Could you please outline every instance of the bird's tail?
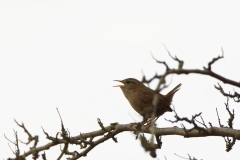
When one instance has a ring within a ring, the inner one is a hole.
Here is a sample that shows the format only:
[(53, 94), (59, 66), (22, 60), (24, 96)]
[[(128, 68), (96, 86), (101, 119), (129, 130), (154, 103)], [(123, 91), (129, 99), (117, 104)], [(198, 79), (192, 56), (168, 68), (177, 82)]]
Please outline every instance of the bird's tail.
[(170, 103), (168, 104), (171, 104), (174, 94), (180, 89), (181, 83), (179, 84), (174, 88), (166, 95), (165, 96), (166, 100)]

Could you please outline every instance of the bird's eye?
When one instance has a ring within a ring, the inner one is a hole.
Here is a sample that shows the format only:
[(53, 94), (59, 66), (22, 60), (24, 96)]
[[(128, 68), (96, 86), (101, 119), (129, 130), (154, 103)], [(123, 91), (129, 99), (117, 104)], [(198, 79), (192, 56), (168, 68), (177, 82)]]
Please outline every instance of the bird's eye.
[(131, 81), (126, 81), (127, 84), (131, 83), (129, 82)]

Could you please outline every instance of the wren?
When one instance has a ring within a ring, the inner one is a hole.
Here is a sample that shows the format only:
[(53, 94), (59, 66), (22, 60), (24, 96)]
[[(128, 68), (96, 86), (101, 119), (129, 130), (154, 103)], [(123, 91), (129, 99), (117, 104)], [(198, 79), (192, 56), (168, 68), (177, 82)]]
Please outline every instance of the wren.
[(148, 120), (150, 119), (154, 120), (154, 122), (162, 115), (166, 112), (172, 112), (172, 110), (170, 107), (174, 94), (180, 89), (181, 83), (179, 84), (169, 92), (165, 95), (163, 95), (147, 87), (142, 83), (136, 79), (132, 78), (126, 78), (128, 79), (120, 80), (114, 80), (120, 82), (124, 85), (113, 86), (116, 87), (120, 87), (123, 93), (131, 105), (134, 110), (142, 116), (143, 116), (143, 122)]

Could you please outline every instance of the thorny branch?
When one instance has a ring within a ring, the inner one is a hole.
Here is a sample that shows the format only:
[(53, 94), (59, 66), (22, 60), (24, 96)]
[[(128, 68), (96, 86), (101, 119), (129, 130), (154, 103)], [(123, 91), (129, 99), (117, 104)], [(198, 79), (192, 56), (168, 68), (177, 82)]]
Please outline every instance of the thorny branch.
[(216, 89), (220, 91), (224, 96), (231, 98), (236, 102), (240, 102), (240, 94), (235, 91), (234, 90), (234, 94), (224, 92), (224, 91), (221, 85), (218, 83), (218, 86), (214, 85)]
[[(180, 118), (174, 109), (175, 116), (175, 120), (170, 120), (164, 119), (172, 123), (176, 123), (182, 121), (184, 121), (190, 124), (193, 124), (193, 127), (189, 129), (185, 129), (187, 128), (182, 124), (181, 125), (185, 133), (184, 137), (189, 137), (189, 135), (188, 133), (194, 130), (197, 130), (199, 133), (200, 134), (207, 136), (211, 134), (212, 130), (210, 129), (214, 128), (210, 122), (210, 128), (208, 128), (203, 119), (200, 115), (202, 113), (196, 114), (190, 119), (186, 118), (187, 117)], [(219, 114), (217, 108), (216, 109), (218, 120), (220, 128), (231, 129), (233, 129), (234, 112), (234, 110), (231, 112), (229, 109), (229, 102), (228, 104), (229, 98), (227, 98), (227, 103), (225, 103), (226, 109), (228, 112), (230, 116), (230, 117), (227, 122), (228, 122), (228, 126), (225, 126), (221, 124), (221, 122)], [(226, 151), (229, 152), (232, 148), (236, 141), (236, 136), (232, 137), (224, 136), (223, 134), (222, 138), (223, 137), (226, 143)], [(197, 117), (201, 117), (202, 122), (201, 122), (196, 119)], [(196, 122), (197, 122), (204, 126), (204, 128), (199, 126)], [(240, 130), (236, 130), (239, 132), (240, 132)]]
[[(219, 60), (223, 58), (224, 58), (224, 53), (223, 48), (221, 48), (222, 54), (222, 55), (212, 59), (208, 64), (208, 67), (203, 67), (203, 70), (199, 69), (185, 69), (183, 68), (184, 62), (175, 56), (176, 57), (172, 56), (170, 52), (164, 44), (163, 45), (168, 54), (172, 59), (178, 63), (178, 68), (176, 69), (170, 68), (166, 62), (158, 60), (152, 56), (155, 61), (160, 64), (163, 64), (166, 69), (164, 74), (158, 75), (157, 73), (152, 77), (148, 81), (144, 75), (141, 82), (145, 83), (149, 83), (148, 84), (155, 79), (158, 79), (159, 81), (156, 91), (160, 91), (166, 87), (166, 78), (168, 75), (175, 74), (193, 74), (191, 73), (198, 74), (207, 75), (211, 77), (215, 78), (224, 83), (227, 84), (240, 88), (240, 82), (234, 81), (220, 75), (212, 71), (212, 65)], [(208, 128), (203, 119), (200, 115), (201, 115), (201, 113), (194, 115), (191, 119), (185, 118), (187, 117), (181, 118), (180, 118), (174, 110), (176, 120), (173, 121), (169, 120), (167, 120), (173, 123), (176, 123), (180, 121), (184, 121), (194, 126), (190, 129), (186, 129), (186, 128), (182, 123), (182, 128), (183, 128), (186, 134), (191, 131), (193, 130), (197, 130), (201, 133), (205, 134), (206, 135), (211, 134), (208, 132)], [(239, 103), (240, 101), (240, 93), (239, 93), (234, 90), (234, 92), (232, 93), (227, 93), (223, 90), (222, 86), (218, 83), (218, 86), (214, 85), (216, 89), (220, 91), (222, 94), (228, 98), (232, 98), (235, 102)], [(232, 113), (229, 109), (228, 99), (227, 98), (227, 103), (225, 103), (226, 109), (231, 117), (228, 120), (228, 127), (221, 124), (220, 118), (217, 109), (216, 109), (219, 125), (222, 128), (229, 128), (233, 129), (234, 111), (233, 109)], [(230, 151), (235, 143), (236, 140), (235, 137), (229, 138), (230, 137), (225, 138), (225, 136), (223, 136), (226, 143), (226, 151)], [(201, 117), (202, 122), (201, 122), (196, 119), (197, 117)], [(212, 124), (213, 123), (209, 122), (210, 128), (213, 128)], [(200, 123), (200, 124), (205, 127), (200, 127), (196, 122)]]
[(45, 151), (43, 154), (41, 154), (43, 160), (47, 160), (46, 157)]
[[(187, 137), (187, 133), (192, 131), (193, 130), (198, 130), (199, 132), (200, 133), (206, 135), (208, 135), (209, 134), (207, 130), (208, 127), (205, 124), (205, 123), (202, 118), (201, 115), (201, 113), (193, 115), (191, 119), (186, 118), (188, 117), (182, 117), (184, 118), (179, 117), (175, 110), (175, 107), (173, 110), (175, 114), (175, 120), (169, 120), (165, 119), (165, 120), (170, 122), (172, 123), (176, 123), (180, 121), (183, 121), (188, 122), (188, 123), (193, 125), (194, 126), (190, 129), (186, 129), (186, 128), (182, 123), (181, 125), (184, 130), (186, 134)], [(200, 117), (201, 117), (201, 118), (203, 122), (200, 122), (195, 118)], [(196, 122), (197, 122), (203, 125), (205, 128), (199, 126)]]
[(11, 150), (18, 160), (21, 160), (22, 159), (20, 155), (20, 151), (18, 141), (19, 141), (17, 133), (17, 131), (13, 130), (14, 131), (15, 141), (16, 142), (14, 142), (7, 138), (5, 134), (4, 135), (5, 138), (14, 145), (16, 149), (14, 150), (16, 151), (13, 150), (9, 144), (8, 144)]
[(216, 110), (218, 119), (219, 125), (221, 128), (224, 127), (221, 123), (218, 112), (217, 107)]
[(181, 60), (177, 58), (176, 54), (175, 57), (172, 56), (170, 52), (167, 48), (165, 44), (163, 44), (163, 45), (165, 49), (168, 53), (171, 58), (179, 63), (178, 68), (178, 69), (182, 69), (183, 65), (184, 65), (184, 61)]
[[(228, 126), (226, 126), (222, 125), (220, 119), (217, 108), (216, 109), (217, 114), (218, 118), (219, 126), (222, 128), (229, 128), (233, 129), (233, 121), (235, 117), (234, 110), (231, 112), (229, 109), (229, 97), (227, 97), (227, 102), (225, 103), (226, 109), (229, 114), (230, 117), (229, 118), (227, 122), (228, 122)], [(226, 151), (229, 152), (232, 148), (236, 141), (235, 137), (232, 137), (232, 138), (223, 136), (224, 139), (226, 143)]]
[(28, 131), (25, 127), (23, 123), (22, 124), (21, 126), (14, 118), (15, 123), (20, 127), (23, 128), (24, 132), (28, 135), (28, 142), (25, 143), (19, 140), (21, 143), (26, 144), (27, 144), (27, 145), (33, 141), (34, 141), (34, 145), (31, 147), (34, 148), (36, 147), (39, 140), (38, 141), (38, 136), (34, 136), (34, 138)]
[[(221, 48), (222, 52), (222, 56), (218, 56), (218, 57), (211, 59), (213, 60), (208, 63), (208, 67), (207, 70), (211, 70), (211, 68), (212, 64), (213, 64), (220, 59), (224, 58), (224, 53), (223, 48)], [(206, 69), (205, 66), (204, 69)]]
[(224, 139), (226, 143), (226, 151), (229, 152), (232, 148), (236, 141), (235, 137), (234, 139), (233, 137), (232, 139), (228, 137), (226, 139), (224, 136)]
[[(113, 123), (105, 127), (99, 118), (97, 120), (101, 129), (99, 130), (87, 133), (81, 133), (76, 136), (70, 136), (70, 132), (65, 129), (60, 113), (58, 111), (61, 122), (61, 132), (58, 132), (55, 136), (51, 136), (42, 128), (43, 132), (46, 136), (46, 137), (50, 142), (42, 146), (38, 146), (38, 136), (33, 137), (23, 124), (19, 124), (15, 119), (16, 124), (23, 129), (28, 136), (28, 142), (23, 144), (28, 145), (34, 140), (34, 145), (27, 151), (20, 153), (18, 142), (23, 142), (18, 139), (17, 131), (14, 131), (15, 137), (15, 142), (13, 142), (4, 135), (7, 140), (15, 146), (15, 151), (11, 149), (16, 158), (9, 158), (9, 160), (22, 160), (31, 155), (36, 159), (39, 157), (39, 152), (43, 152), (41, 155), (43, 160), (47, 159), (46, 156), (45, 151), (55, 146), (64, 144), (64, 146), (60, 154), (57, 159), (61, 159), (64, 155), (69, 156), (68, 160), (74, 160), (85, 156), (95, 147), (107, 140), (111, 138), (114, 142), (118, 142), (115, 136), (120, 133), (128, 131), (136, 133), (148, 133), (153, 135), (152, 129), (154, 130), (154, 134), (157, 138), (158, 144), (152, 143), (153, 139), (148, 142), (144, 135), (140, 136), (142, 146), (147, 151), (149, 151), (152, 157), (156, 156), (155, 150), (161, 147), (162, 143), (161, 140), (161, 136), (174, 135), (184, 136), (185, 138), (215, 136), (224, 137), (226, 144), (226, 151), (230, 151), (237, 140), (240, 140), (240, 130), (233, 129), (234, 111), (229, 111), (229, 105), (228, 100), (225, 104), (227, 110), (230, 116), (228, 120), (228, 126), (222, 125), (220, 119), (217, 109), (216, 110), (220, 127), (213, 127), (211, 122), (209, 122), (210, 127), (207, 127), (201, 115), (201, 113), (193, 115), (191, 119), (184, 117), (179, 117), (174, 108), (175, 120), (167, 120), (173, 123), (183, 121), (193, 125), (193, 128), (188, 129), (182, 124), (182, 128), (175, 127), (165, 128), (157, 128), (153, 126), (144, 130), (136, 124), (123, 124)], [(212, 59), (208, 64), (208, 67), (203, 67), (203, 70), (199, 69), (183, 69), (184, 62), (177, 57), (172, 55), (165, 45), (163, 44), (169, 56), (178, 63), (178, 69), (170, 68), (165, 61), (160, 61), (153, 57), (156, 62), (164, 65), (166, 69), (164, 74), (160, 75), (157, 74), (148, 80), (143, 75), (142, 82), (149, 83), (158, 78), (159, 82), (156, 90), (159, 91), (169, 86), (166, 82), (166, 76), (173, 74), (200, 74), (209, 76), (215, 78), (224, 83), (240, 88), (240, 83), (224, 77), (212, 71), (212, 66), (215, 62), (224, 57), (224, 52), (222, 48), (222, 55)], [(222, 87), (218, 82), (218, 86), (214, 87), (221, 92), (225, 96), (234, 99), (235, 102), (240, 102), (240, 94), (235, 91), (233, 94), (224, 92)], [(70, 145), (78, 145), (78, 151), (69, 151), (68, 149)], [(196, 119), (200, 116), (201, 120)], [(188, 159), (192, 159), (190, 155)]]
[(229, 115), (230, 116), (228, 120), (228, 124), (229, 128), (233, 128), (233, 121), (235, 117), (233, 116), (235, 116), (234, 112), (234, 108), (232, 112), (229, 110), (229, 98), (227, 98), (227, 103), (225, 103), (226, 109), (228, 111)]
[[(106, 127), (104, 127), (106, 130), (101, 129), (99, 130), (87, 133), (82, 133), (76, 136), (72, 137), (70, 142), (68, 139), (54, 137), (50, 136), (44, 131), (47, 137), (50, 141), (50, 142), (44, 145), (36, 147), (37, 148), (30, 148), (30, 150), (26, 151), (23, 153), (14, 158), (9, 158), (9, 160), (18, 160), (20, 156), (20, 158), (27, 157), (33, 154), (41, 152), (49, 149), (55, 146), (63, 144), (73, 145), (74, 144), (79, 146), (79, 150), (82, 150), (82, 152), (76, 151), (70, 151), (63, 149), (61, 154), (68, 155), (70, 155), (69, 160), (73, 160), (87, 155), (93, 148), (107, 140), (113, 137), (122, 132), (124, 132), (128, 131), (132, 132), (136, 131), (137, 124), (123, 124), (113, 123)], [(240, 140), (240, 130), (233, 129), (229, 128), (221, 128), (215, 127), (207, 128), (205, 129), (208, 134), (203, 134), (203, 132), (199, 132), (199, 129), (192, 129), (186, 132), (185, 128), (172, 127), (168, 128), (157, 128), (153, 126), (147, 129), (141, 130), (142, 133), (147, 133), (152, 134), (151, 130), (154, 129), (154, 134), (159, 136), (176, 135), (183, 136), (187, 138), (194, 137), (218, 136), (223, 137), (233, 137), (237, 140)], [(84, 148), (83, 148), (79, 145), (83, 143), (86, 143)], [(107, 134), (111, 133), (111, 136), (104, 136), (107, 132)], [(158, 148), (157, 144), (153, 146), (156, 150)], [(99, 137), (100, 138), (93, 141), (93, 139), (98, 138)], [(16, 143), (13, 144), (17, 145)]]
[[(208, 63), (208, 67), (203, 67), (203, 70), (199, 69), (185, 69), (183, 68), (184, 62), (175, 56), (176, 57), (173, 57), (165, 45), (164, 46), (169, 55), (173, 60), (178, 62), (178, 68), (176, 69), (170, 68), (166, 62), (164, 61), (160, 61), (155, 58), (152, 56), (153, 58), (156, 62), (164, 65), (166, 69), (164, 74), (160, 75), (157, 74), (157, 73), (151, 78), (147, 80), (145, 76), (143, 76), (142, 81), (144, 83), (149, 83), (153, 81), (154, 79), (158, 79), (159, 81), (159, 85), (158, 83), (157, 90), (160, 91), (161, 89), (162, 84), (163, 86), (166, 85), (166, 78), (168, 75), (175, 74), (179, 74), (177, 75), (184, 74), (198, 74), (207, 75), (211, 77), (215, 78), (223, 82), (223, 83), (232, 85), (237, 87), (240, 88), (240, 83), (229, 79), (222, 76), (212, 71), (212, 66), (215, 62), (224, 57), (224, 52), (222, 48), (222, 56), (217, 56), (219, 57), (214, 58)], [(232, 96), (232, 97), (236, 98), (236, 102), (240, 102), (239, 97), (240, 99), (239, 93), (235, 92)], [(230, 95), (229, 97), (231, 97)]]
[[(226, 84), (229, 84), (236, 87), (240, 88), (240, 83), (229, 79), (222, 76), (212, 71), (212, 65), (219, 60), (223, 58), (224, 58), (224, 53), (223, 48), (221, 48), (222, 54), (222, 55), (212, 59), (208, 64), (208, 67), (203, 67), (203, 70), (199, 69), (185, 69), (183, 68), (184, 62), (177, 57), (172, 56), (170, 52), (164, 44), (163, 45), (168, 54), (172, 59), (178, 63), (178, 68), (176, 69), (170, 68), (166, 62), (158, 60), (152, 56), (155, 61), (160, 64), (163, 64), (165, 67), (165, 73), (164, 73), (160, 75), (157, 74), (148, 80), (147, 80), (145, 76), (143, 76), (142, 81), (144, 83), (149, 83), (155, 79), (158, 79), (159, 81), (157, 88), (157, 92), (163, 89), (166, 85), (166, 78), (168, 75), (175, 74), (193, 74), (191, 73), (198, 74), (207, 75), (211, 77), (215, 78)], [(191, 119), (185, 118), (187, 117), (180, 118), (174, 108), (175, 117), (174, 115), (175, 119), (174, 121), (170, 120), (166, 120), (175, 123), (176, 123), (180, 121), (184, 121), (188, 123), (193, 125), (193, 127), (189, 129), (185, 129), (187, 128), (182, 124), (181, 125), (186, 135), (193, 130), (197, 130), (202, 134), (206, 135), (211, 134), (208, 132), (208, 128), (203, 119), (201, 116), (201, 113), (193, 115)], [(227, 103), (225, 103), (226, 109), (231, 117), (228, 120), (228, 127), (221, 124), (220, 118), (217, 109), (216, 109), (219, 125), (222, 128), (229, 128), (233, 129), (234, 111), (233, 109), (232, 113), (229, 109), (228, 99), (227, 98)], [(236, 102), (240, 102), (240, 94), (237, 92), (235, 90), (233, 94), (224, 92), (224, 91), (222, 87), (218, 82), (218, 86), (214, 85), (216, 89), (220, 91), (223, 95), (229, 98), (231, 98)], [(231, 139), (227, 137), (228, 138), (224, 138), (226, 143), (227, 151), (230, 151), (236, 140), (233, 136), (231, 141)], [(209, 122), (210, 128), (213, 128), (212, 123)], [(200, 117), (202, 122), (196, 119), (198, 118), (196, 117)], [(200, 124), (204, 127), (202, 127), (197, 124)]]

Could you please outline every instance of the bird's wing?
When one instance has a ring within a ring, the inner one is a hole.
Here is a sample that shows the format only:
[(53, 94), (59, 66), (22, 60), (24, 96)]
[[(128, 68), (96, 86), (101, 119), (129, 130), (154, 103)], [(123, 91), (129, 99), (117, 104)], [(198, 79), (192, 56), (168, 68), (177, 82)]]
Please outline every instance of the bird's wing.
[(144, 104), (148, 105), (152, 103), (153, 98), (153, 94), (148, 92), (142, 92), (139, 94), (139, 98)]
[[(154, 92), (152, 93), (146, 92), (142, 92), (139, 96), (140, 100), (148, 106), (151, 105), (153, 105), (154, 101), (153, 103), (153, 98), (155, 93)], [(156, 95), (158, 96), (157, 103), (157, 108), (159, 109), (163, 109), (165, 108), (170, 111), (173, 110), (170, 107), (170, 105), (165, 99), (163, 95), (159, 94)]]

